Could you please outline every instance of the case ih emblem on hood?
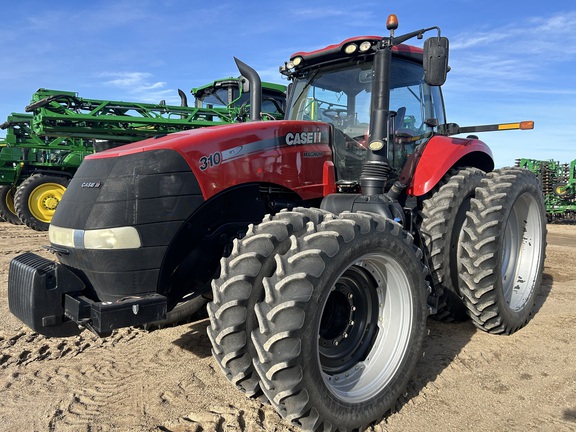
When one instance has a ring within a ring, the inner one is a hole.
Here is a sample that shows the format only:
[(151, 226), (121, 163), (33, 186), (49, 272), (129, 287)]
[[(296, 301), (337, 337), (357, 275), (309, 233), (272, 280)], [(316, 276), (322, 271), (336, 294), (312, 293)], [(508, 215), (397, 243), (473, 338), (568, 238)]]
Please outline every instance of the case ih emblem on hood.
[(101, 188), (103, 184), (103, 182), (84, 182), (81, 184), (81, 188)]
[(301, 132), (297, 133), (287, 132), (285, 139), (287, 145), (292, 145), (309, 144), (320, 143), (322, 140), (322, 133), (319, 131), (315, 132)]

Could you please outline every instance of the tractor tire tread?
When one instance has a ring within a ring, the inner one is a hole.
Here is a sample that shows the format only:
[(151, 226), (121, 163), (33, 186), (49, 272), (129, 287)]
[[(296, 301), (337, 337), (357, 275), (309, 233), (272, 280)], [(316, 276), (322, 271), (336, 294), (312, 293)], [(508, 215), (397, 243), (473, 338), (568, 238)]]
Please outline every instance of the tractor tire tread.
[(451, 250), (457, 239), (451, 237), (459, 235), (460, 227), (453, 225), (463, 223), (465, 215), (454, 203), (460, 205), (474, 195), (476, 187), (485, 174), (482, 170), (472, 167), (465, 167), (451, 169), (433, 190), (429, 198), (425, 199), (418, 220), (420, 225), (419, 229), (423, 240), (423, 248), (426, 252), (430, 268), (432, 282), (439, 294), (438, 307), (434, 319), (445, 322), (460, 321), (467, 319), (467, 314), (458, 287), (457, 278), (452, 274), (457, 266), (457, 259), (456, 252)]
[(232, 253), (228, 257), (221, 259), (221, 272), (220, 277), (212, 281), (213, 301), (207, 304), (207, 309), (211, 324), (208, 328), (208, 335), (212, 345), (212, 353), (217, 363), (231, 382), (249, 397), (261, 397), (261, 393), (258, 374), (255, 373), (249, 347), (251, 343), (246, 327), (246, 322), (251, 311), (252, 303), (256, 302), (254, 285), (260, 283), (264, 272), (273, 271), (275, 267), (272, 263), (276, 254), (280, 252), (279, 247), (289, 242), (290, 235), (306, 230), (307, 221), (320, 222), (328, 213), (317, 209), (297, 208), (291, 211), (282, 211), (273, 216), (266, 215), (261, 223), (249, 226), (246, 235), (241, 239), (234, 240)]

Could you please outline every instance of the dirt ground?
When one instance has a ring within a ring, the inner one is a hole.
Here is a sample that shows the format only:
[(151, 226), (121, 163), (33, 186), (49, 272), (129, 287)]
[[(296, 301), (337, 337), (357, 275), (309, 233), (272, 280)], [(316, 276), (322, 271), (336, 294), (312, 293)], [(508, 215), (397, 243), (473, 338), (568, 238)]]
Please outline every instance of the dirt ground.
[[(41, 246), (47, 244), (47, 234), (1, 222), (0, 227), (0, 431), (241, 431), (294, 431), (268, 406), (246, 398), (228, 383), (211, 357), (206, 320), (151, 332), (138, 329), (125, 329), (104, 340), (86, 331), (79, 336), (66, 339), (47, 339), (32, 332), (9, 313), (7, 301), (7, 275), (10, 258), (29, 250), (50, 257)], [(375, 431), (576, 431), (576, 226), (549, 225), (548, 246), (544, 278), (535, 316), (528, 326), (511, 336), (493, 336), (479, 331), (470, 323), (444, 324), (428, 320), (430, 334), (405, 404), (376, 427)]]

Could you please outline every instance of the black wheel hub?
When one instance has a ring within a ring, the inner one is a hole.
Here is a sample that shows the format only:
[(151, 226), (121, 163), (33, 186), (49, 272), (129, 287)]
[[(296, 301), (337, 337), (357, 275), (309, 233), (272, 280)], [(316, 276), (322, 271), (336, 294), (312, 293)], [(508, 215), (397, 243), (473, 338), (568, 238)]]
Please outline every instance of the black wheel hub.
[(320, 324), (319, 341), (320, 362), (324, 371), (329, 374), (336, 374), (346, 371), (365, 358), (370, 349), (377, 334), (378, 328), (377, 324), (379, 304), (378, 300), (377, 285), (370, 273), (362, 267), (354, 265), (347, 269), (334, 285), (324, 307)]

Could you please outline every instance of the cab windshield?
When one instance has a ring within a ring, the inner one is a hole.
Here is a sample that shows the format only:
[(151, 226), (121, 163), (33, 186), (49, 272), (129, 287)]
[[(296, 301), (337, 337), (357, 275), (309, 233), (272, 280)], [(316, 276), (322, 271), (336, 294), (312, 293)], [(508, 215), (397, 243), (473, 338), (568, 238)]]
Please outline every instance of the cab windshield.
[[(197, 102), (195, 106), (205, 108), (230, 108), (234, 107), (239, 108), (249, 103), (250, 99), (250, 92), (240, 92), (239, 85), (235, 84), (227, 87), (221, 87), (217, 89), (206, 90), (204, 94), (197, 96)], [(285, 97), (282, 92), (271, 89), (262, 88), (262, 111), (270, 114), (277, 118), (283, 118), (284, 113), (283, 110), (285, 103)]]
[[(366, 148), (370, 124), (373, 71), (371, 62), (337, 65), (327, 68), (306, 71), (295, 79), (286, 118), (293, 120), (306, 120), (326, 122), (334, 126), (334, 144), (335, 162), (339, 180), (358, 180), (361, 166), (366, 156)], [(436, 118), (439, 124), (444, 123), (444, 116), (439, 88), (427, 86), (423, 80), (423, 69), (421, 64), (393, 57), (391, 68), (391, 82), (390, 101), (391, 119), (390, 134), (399, 137), (411, 137), (408, 144), (397, 144), (397, 140), (391, 140), (389, 147), (389, 158), (393, 167), (400, 169), (407, 157), (418, 143), (418, 137), (429, 136), (433, 129), (426, 120)]]

